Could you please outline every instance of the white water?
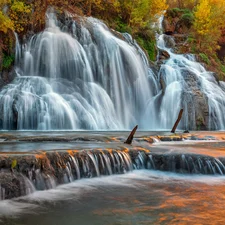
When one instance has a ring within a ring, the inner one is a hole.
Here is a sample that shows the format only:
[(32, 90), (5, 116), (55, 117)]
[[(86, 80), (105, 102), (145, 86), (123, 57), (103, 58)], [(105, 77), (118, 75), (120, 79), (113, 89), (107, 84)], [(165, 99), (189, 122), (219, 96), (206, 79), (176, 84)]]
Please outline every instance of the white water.
[[(3, 116), (2, 123), (2, 129), (33, 129), (44, 130), (67, 129), (92, 129), (96, 130), (105, 129), (129, 129), (143, 120), (143, 113), (145, 109), (147, 101), (152, 95), (151, 84), (148, 80), (148, 74), (152, 73), (148, 67), (146, 57), (142, 51), (137, 51), (136, 47), (114, 36), (102, 22), (92, 18), (87, 18), (79, 24), (72, 20), (70, 32), (68, 27), (59, 28), (58, 23), (54, 13), (50, 12), (47, 15), (47, 27), (43, 32), (33, 36), (24, 47), (23, 56), (18, 59), (21, 54), (17, 51), (17, 56), (18, 66), (22, 72), (14, 81), (3, 89), (0, 94), (0, 103)], [(21, 48), (17, 42), (17, 50)], [(61, 31), (68, 30), (68, 33)]]
[[(158, 80), (163, 82), (165, 86), (164, 93), (160, 90), (156, 96), (150, 100), (148, 114), (152, 120), (152, 128), (165, 128), (170, 129), (173, 125), (181, 108), (184, 108), (184, 114), (179, 127), (185, 129), (197, 129), (196, 121), (200, 117), (204, 117), (206, 113), (208, 114), (208, 118), (206, 115), (206, 125), (209, 129), (224, 130), (225, 128), (225, 87), (224, 82), (217, 82), (211, 71), (206, 71), (204, 67), (199, 63), (198, 63), (193, 55), (189, 55), (175, 54), (171, 48), (167, 47), (166, 41), (164, 40), (170, 38), (173, 43), (175, 41), (171, 38), (163, 34), (157, 35), (157, 47), (161, 50), (168, 52), (170, 57), (161, 66), (158, 76)], [(203, 106), (197, 101), (199, 96), (204, 98), (208, 107), (208, 112), (203, 112), (199, 117), (199, 112)], [(163, 21), (160, 18), (160, 23)]]
[[(196, 98), (196, 92), (200, 93), (208, 104), (208, 118), (206, 122), (209, 129), (225, 129), (225, 116), (223, 112), (225, 108), (225, 87), (224, 82), (217, 83), (211, 73), (206, 71), (202, 65), (196, 62), (192, 55), (179, 55), (172, 52), (166, 45), (163, 34), (158, 36), (157, 45), (159, 49), (167, 51), (171, 57), (161, 66), (159, 73), (155, 75), (149, 65), (146, 55), (129, 34), (119, 34), (115, 35), (99, 20), (92, 18), (81, 18), (79, 23), (70, 19), (68, 24), (63, 26), (58, 22), (54, 13), (50, 10), (47, 14), (46, 29), (42, 32), (33, 36), (27, 43), (21, 46), (17, 40), (16, 50), (17, 76), (13, 82), (2, 89), (0, 93), (0, 111), (2, 115), (0, 122), (0, 128), (7, 130), (13, 129), (26, 130), (76, 130), (80, 129), (95, 130), (114, 130), (129, 129), (138, 124), (140, 129), (152, 130), (165, 129), (171, 129), (181, 108), (184, 108), (184, 115), (179, 127), (181, 129), (197, 129), (196, 122), (201, 106)], [(186, 82), (190, 73), (194, 80), (194, 87)], [(165, 84), (165, 90), (161, 88), (160, 79)], [(163, 19), (161, 17), (159, 28)]]

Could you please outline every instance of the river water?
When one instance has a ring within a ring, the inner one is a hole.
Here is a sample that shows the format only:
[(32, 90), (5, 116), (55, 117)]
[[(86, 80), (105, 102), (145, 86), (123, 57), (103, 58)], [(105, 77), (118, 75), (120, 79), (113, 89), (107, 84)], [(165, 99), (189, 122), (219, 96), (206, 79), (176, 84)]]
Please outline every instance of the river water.
[(54, 190), (38, 192), (23, 198), (11, 201), (7, 201), (0, 203), (1, 213), (6, 213), (8, 216), (2, 219), (2, 224), (10, 224), (23, 225), (28, 224), (43, 225), (56, 224), (54, 225), (73, 224), (177, 224), (222, 224), (224, 221), (223, 215), (224, 211), (225, 185), (225, 177), (199, 176), (186, 176), (163, 172), (157, 172), (141, 170), (124, 175), (113, 176), (101, 178), (96, 178), (78, 181), (71, 184), (61, 186)]
[[(37, 225), (66, 225), (79, 224), (83, 225), (94, 224), (99, 225), (110, 224), (222, 224), (225, 220), (223, 216), (225, 211), (225, 176), (216, 175), (184, 174), (179, 174), (170, 172), (150, 170), (135, 170), (121, 175), (101, 176), (97, 178), (77, 180), (71, 183), (59, 186), (54, 189), (42, 191), (37, 191), (30, 195), (11, 200), (0, 201), (0, 224), (9, 225), (26, 225), (30, 224)], [(8, 151), (12, 152), (19, 151), (19, 149), (28, 151), (39, 150), (67, 149), (72, 147), (93, 149), (93, 142), (97, 148), (109, 145), (114, 146), (125, 145), (119, 140), (124, 140), (129, 132), (95, 132), (91, 133), (83, 132), (62, 132), (46, 133), (12, 132), (7, 134), (8, 139), (0, 143), (2, 151)], [(197, 132), (184, 135), (184, 141), (174, 142), (176, 141), (164, 142), (160, 141), (152, 143), (137, 140), (146, 137), (147, 133), (155, 137), (166, 136), (167, 132), (137, 132), (133, 145), (139, 145), (149, 149), (153, 152), (182, 153), (202, 154), (217, 157), (225, 157), (225, 151), (224, 132)], [(3, 141), (6, 135), (3, 131), (0, 135)], [(54, 139), (54, 142), (50, 142), (50, 137)], [(56, 136), (59, 142), (55, 141)]]

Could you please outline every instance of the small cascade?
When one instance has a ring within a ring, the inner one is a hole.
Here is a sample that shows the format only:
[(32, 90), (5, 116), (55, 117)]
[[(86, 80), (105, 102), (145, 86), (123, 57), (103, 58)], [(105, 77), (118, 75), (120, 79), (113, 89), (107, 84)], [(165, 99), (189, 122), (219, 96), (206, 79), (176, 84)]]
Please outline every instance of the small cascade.
[(131, 156), (135, 159), (131, 159), (130, 153), (123, 150), (100, 149), (90, 151), (90, 150), (59, 152), (49, 152), (42, 154), (32, 155), (28, 156), (24, 155), (18, 157), (17, 162), (17, 166), (11, 173), (11, 164), (12, 160), (10, 157), (6, 160), (2, 160), (4, 169), (1, 169), (0, 176), (0, 196), (1, 200), (17, 197), (30, 194), (37, 190), (46, 190), (54, 188), (58, 185), (69, 183), (82, 178), (89, 178), (115, 174), (122, 174), (133, 170), (133, 168), (140, 169), (145, 167), (146, 158), (145, 153), (137, 152)]
[(224, 163), (225, 163), (224, 159), (221, 159), (208, 156), (201, 155), (187, 154), (161, 154), (149, 154), (148, 157), (147, 168), (149, 169), (173, 172), (187, 174), (204, 174), (221, 175), (225, 175), (225, 168)]
[[(92, 150), (83, 150), (79, 151), (75, 150), (63, 151), (52, 151), (41, 153), (28, 155), (10, 156), (1, 156), (0, 161), (1, 159), (0, 184), (0, 200), (13, 198), (30, 194), (37, 190), (45, 190), (52, 189), (61, 184), (67, 184), (83, 178), (89, 178), (105, 176), (116, 174), (123, 174), (135, 170), (141, 169), (156, 170), (185, 174), (220, 175), (225, 175), (225, 158), (217, 158), (205, 155), (189, 154), (152, 153), (145, 149), (140, 150), (134, 149), (120, 149), (116, 150), (108, 149), (94, 149)], [(11, 163), (17, 156), (17, 165), (12, 171), (11, 167)]]

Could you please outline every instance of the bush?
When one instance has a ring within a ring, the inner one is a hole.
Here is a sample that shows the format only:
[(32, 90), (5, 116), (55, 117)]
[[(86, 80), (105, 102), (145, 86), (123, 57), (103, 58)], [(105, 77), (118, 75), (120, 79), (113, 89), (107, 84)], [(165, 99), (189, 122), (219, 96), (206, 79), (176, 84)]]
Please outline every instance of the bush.
[(7, 69), (10, 68), (10, 67), (14, 61), (14, 56), (13, 55), (9, 55), (3, 54), (3, 58), (2, 67), (3, 69)]
[(210, 61), (207, 55), (203, 53), (199, 53), (199, 55), (202, 61), (206, 63), (208, 66), (210, 63)]
[(178, 17), (179, 17), (183, 14), (192, 14), (191, 10), (189, 9), (184, 9), (176, 8), (172, 8), (174, 9), (169, 9), (167, 10), (167, 14), (168, 16), (173, 18)]
[(116, 22), (116, 28), (115, 29), (120, 32), (122, 33), (126, 32), (132, 34), (132, 30), (131, 27), (130, 27), (125, 23), (120, 20), (122, 19), (117, 19)]
[(139, 36), (139, 37), (136, 38), (136, 40), (140, 46), (146, 50), (148, 54), (150, 60), (154, 61), (156, 58), (156, 47), (154, 39), (153, 40), (151, 39), (144, 39), (144, 38)]
[(194, 16), (193, 13), (189, 12), (188, 13), (184, 13), (181, 18), (181, 20), (185, 25), (186, 27), (190, 29), (190, 28), (193, 24), (194, 20)]

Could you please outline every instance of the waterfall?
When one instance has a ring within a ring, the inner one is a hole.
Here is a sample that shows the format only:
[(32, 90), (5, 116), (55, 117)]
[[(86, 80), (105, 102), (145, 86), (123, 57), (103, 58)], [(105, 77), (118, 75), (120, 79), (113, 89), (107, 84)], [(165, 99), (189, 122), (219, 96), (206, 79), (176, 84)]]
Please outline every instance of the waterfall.
[(131, 158), (130, 153), (123, 150), (99, 149), (101, 150), (96, 149), (92, 151), (88, 150), (76, 151), (71, 150), (67, 152), (48, 152), (45, 154), (39, 154), (27, 157), (26, 155), (21, 155), (17, 160), (17, 167), (12, 170), (11, 165), (12, 159), (7, 158), (6, 163), (3, 167), (0, 167), (0, 200), (27, 195), (32, 193), (37, 190), (46, 190), (54, 188), (59, 185), (73, 182), (82, 178), (89, 178), (115, 174), (122, 174), (133, 170), (133, 167), (140, 169), (145, 167), (144, 160), (145, 154), (138, 151), (135, 151), (132, 156), (133, 160)]
[[(0, 92), (0, 129), (9, 130), (15, 129), (22, 130), (78, 130), (82, 129), (93, 130), (117, 130), (130, 129), (138, 123), (140, 129), (150, 130), (171, 129), (181, 108), (184, 109), (183, 117), (179, 125), (179, 129), (198, 129), (199, 124), (203, 124), (205, 129), (225, 129), (225, 117), (222, 113), (225, 109), (225, 87), (224, 82), (217, 82), (212, 73), (205, 70), (203, 66), (195, 60), (194, 55), (187, 55), (175, 54), (170, 46), (175, 44), (171, 37), (163, 34), (157, 35), (157, 46), (159, 50), (169, 53), (169, 58), (163, 61), (157, 74), (153, 71), (144, 52), (128, 33), (122, 34), (110, 30), (103, 22), (96, 19), (81, 17), (75, 20), (68, 16), (65, 22), (58, 21), (54, 12), (50, 9), (46, 14), (46, 27), (43, 32), (33, 35), (25, 44), (21, 45), (16, 34), (16, 68), (17, 76), (14, 81), (2, 88)], [(159, 26), (160, 28), (163, 19), (161, 16)]]
[[(157, 46), (159, 50), (169, 53), (169, 58), (164, 61), (160, 68), (158, 75), (158, 80), (161, 84), (162, 88), (149, 102), (147, 113), (153, 121), (151, 128), (155, 129), (159, 128), (164, 129), (170, 129), (173, 125), (181, 108), (184, 108), (184, 114), (179, 126), (181, 129), (198, 129), (198, 125), (196, 121), (200, 123), (205, 123), (205, 129), (225, 129), (225, 116), (223, 112), (225, 111), (225, 95), (224, 82), (218, 82), (213, 75), (213, 73), (208, 71), (199, 63), (198, 63), (193, 55), (178, 54), (174, 53), (171, 46), (176, 46), (172, 37), (164, 34), (159, 34), (157, 37)], [(163, 18), (162, 16), (159, 20), (161, 25)]]
[(108, 129), (129, 129), (136, 124), (144, 124), (145, 119), (144, 114), (148, 99), (152, 97), (154, 86), (151, 81), (155, 79), (153, 73), (148, 65), (148, 61), (144, 53), (138, 45), (136, 45), (130, 36), (128, 40), (127, 34), (119, 38), (108, 29), (105, 24), (98, 20), (93, 18), (80, 18), (79, 22), (71, 20), (69, 24), (63, 26), (57, 19), (55, 14), (51, 10), (47, 13), (46, 20), (46, 28), (43, 32), (33, 35), (23, 47), (22, 54), (19, 51), (18, 43), (16, 49), (17, 67), (20, 67), (20, 75), (11, 83), (3, 88), (0, 93), (0, 106), (2, 117), (0, 121), (0, 127), (3, 129), (30, 129), (34, 130), (81, 129), (91, 129), (95, 130)]
[(11, 167), (12, 159), (10, 155), (1, 156), (1, 161), (4, 161), (0, 168), (0, 200), (9, 199), (30, 194), (37, 190), (46, 190), (56, 188), (58, 185), (70, 183), (83, 178), (87, 178), (100, 177), (115, 174), (122, 174), (140, 169), (157, 170), (185, 174), (220, 175), (225, 176), (225, 158), (223, 157), (218, 158), (206, 155), (177, 153), (152, 153), (146, 150), (130, 149), (123, 148), (125, 149), (97, 149), (76, 151), (78, 150), (40, 152), (33, 154), (22, 154), (17, 157), (17, 165), (13, 170)]

